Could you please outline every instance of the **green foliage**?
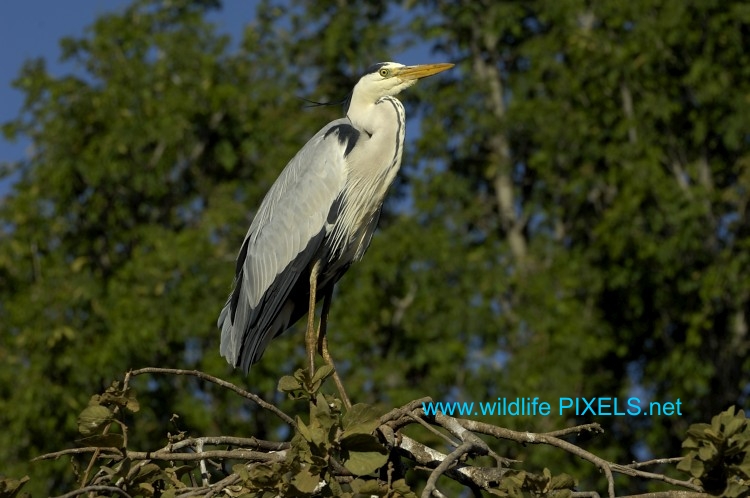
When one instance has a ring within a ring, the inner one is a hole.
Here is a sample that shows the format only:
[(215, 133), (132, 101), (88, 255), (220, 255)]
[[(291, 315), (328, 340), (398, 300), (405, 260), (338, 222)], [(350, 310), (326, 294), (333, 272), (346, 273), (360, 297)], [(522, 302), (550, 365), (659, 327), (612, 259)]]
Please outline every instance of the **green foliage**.
[(708, 493), (729, 497), (747, 496), (750, 491), (750, 426), (743, 410), (738, 410), (733, 406), (712, 418), (711, 424), (700, 423), (691, 425), (682, 446), (689, 451), (676, 467), (697, 479)]
[[(474, 401), (503, 396), (539, 395), (543, 399), (587, 394), (626, 397), (634, 392), (647, 393), (649, 400), (686, 400), (685, 419), (608, 419), (604, 427), (614, 432), (620, 444), (606, 448), (611, 459), (634, 460), (647, 444), (651, 454), (673, 454), (690, 420), (704, 419), (740, 399), (750, 380), (748, 329), (750, 311), (747, 166), (750, 152), (746, 138), (749, 58), (747, 38), (741, 35), (750, 24), (744, 2), (586, 2), (572, 1), (497, 2), (472, 5), (438, 1), (415, 2), (418, 12), (438, 12), (439, 20), (415, 19), (415, 27), (429, 32), (447, 59), (462, 61), (457, 72), (416, 88), (428, 110), (411, 162), (429, 166), (410, 170), (418, 220), (431, 235), (405, 258), (433, 271), (432, 285), (421, 287), (403, 321), (393, 340), (395, 351), (407, 350), (402, 342), (422, 331), (437, 361), (428, 368), (431, 385), (458, 384), (459, 398)], [(436, 340), (416, 319), (432, 295), (442, 299), (431, 317), (446, 333)], [(518, 417), (501, 421), (512, 427), (550, 428), (562, 420)], [(377, 239), (362, 266), (372, 264)], [(406, 283), (388, 295), (405, 296)], [(570, 473), (579, 464), (571, 461), (561, 467)], [(478, 321), (455, 319), (462, 311)], [(396, 282), (414, 281), (403, 273)]]
[[(98, 448), (99, 453), (94, 453), (92, 458), (88, 453), (74, 457), (75, 467), (87, 470), (78, 476), (82, 482), (77, 483), (81, 488), (89, 484), (88, 480), (98, 476), (127, 489), (131, 496), (149, 497), (174, 495), (175, 491), (186, 488), (186, 482), (190, 482), (190, 476), (195, 470), (194, 466), (170, 464), (152, 461), (134, 460), (127, 455), (128, 443), (127, 439), (129, 415), (139, 411), (140, 405), (133, 389), (116, 381), (101, 394), (92, 395), (87, 407), (82, 410), (78, 416), (78, 427), (81, 438), (76, 439), (76, 444), (81, 447)], [(169, 436), (170, 443), (175, 443), (184, 438), (184, 433), (180, 433), (175, 436)]]
[[(386, 450), (372, 433), (379, 424), (379, 415), (370, 405), (356, 404), (346, 411), (342, 410), (341, 401), (334, 397), (321, 394), (319, 390), (323, 381), (333, 373), (333, 368), (327, 365), (318, 369), (311, 379), (308, 371), (297, 370), (293, 376), (282, 377), (279, 382), (279, 390), (288, 394), (293, 399), (307, 399), (310, 403), (309, 419), (307, 423), (297, 416), (295, 431), (285, 461), (256, 466), (250, 470), (236, 469), (243, 475), (246, 487), (262, 496), (354, 496), (344, 490), (332, 474), (332, 460), (339, 462), (355, 476), (366, 476), (372, 474), (385, 465), (388, 456)], [(358, 483), (354, 488), (365, 485)]]
[[(161, 449), (138, 451), (128, 448), (126, 412), (138, 411), (139, 403), (132, 389), (127, 386), (133, 372), (127, 374), (122, 388), (117, 381), (101, 395), (92, 396), (90, 405), (79, 414), (80, 433), (86, 437), (76, 442), (89, 446), (45, 455), (38, 461), (69, 455), (78, 463), (74, 467), (87, 469), (79, 476), (78, 490), (82, 493), (105, 490), (114, 486), (132, 496), (192, 496), (219, 492), (240, 496), (330, 496), (353, 497), (363, 495), (416, 497), (403, 475), (408, 468), (450, 477), (463, 485), (505, 497), (542, 496), (570, 497), (579, 487), (575, 478), (565, 473), (555, 475), (545, 466), (540, 475), (528, 469), (534, 466), (516, 461), (513, 465), (526, 465), (527, 469), (506, 468), (508, 461), (493, 454), (494, 466), (484, 468), (480, 459), (488, 453), (488, 447), (472, 431), (455, 429), (471, 421), (442, 416), (442, 420), (415, 411), (418, 401), (382, 414), (371, 406), (360, 403), (342, 410), (342, 402), (336, 397), (322, 394), (319, 389), (307, 390), (319, 380), (299, 371), (278, 383), (296, 400), (301, 391), (309, 409), (307, 422), (298, 415), (294, 421), (284, 414), (291, 428), (290, 442), (278, 443), (252, 438), (225, 437), (193, 438), (185, 431), (167, 435), (168, 444)], [(712, 424), (695, 424), (689, 431), (684, 447), (694, 449), (676, 467), (697, 476), (699, 485), (672, 480), (671, 484), (699, 491), (703, 489), (727, 496), (745, 496), (747, 469), (747, 424), (743, 412), (735, 414), (733, 408), (713, 418)], [(667, 480), (658, 473), (642, 472), (602, 460), (577, 445), (560, 446), (560, 439), (544, 434), (508, 431), (484, 425), (476, 431), (524, 445), (531, 441), (555, 446), (592, 463), (598, 458), (597, 467), (608, 465), (611, 471), (641, 478)], [(432, 424), (461, 439), (465, 443), (454, 447), (454, 467), (437, 464), (451, 457), (414, 440), (407, 442), (402, 431), (410, 424)], [(243, 393), (238, 387), (202, 372), (167, 369), (159, 373), (196, 376), (212, 382), (232, 392)], [(1, 479), (0, 490), (11, 496), (17, 495), (27, 480)], [(239, 445), (229, 451), (212, 451), (204, 446)], [(581, 429), (590, 430), (591, 426), (579, 426), (565, 432), (569, 435)], [(233, 465), (227, 475), (226, 470), (235, 458), (248, 462)], [(330, 377), (330, 368), (323, 368), (319, 378)], [(111, 434), (111, 427), (121, 427), (122, 434)], [(465, 450), (472, 438), (474, 449)], [(212, 462), (210, 469), (204, 465), (210, 458)], [(170, 423), (180, 417), (173, 414)]]
[(525, 496), (539, 496), (561, 498), (569, 498), (574, 490), (576, 484), (575, 479), (568, 475), (564, 474), (553, 476), (549, 469), (544, 468), (543, 473), (539, 475), (523, 471), (509, 470), (499, 484), (496, 495), (513, 498), (521, 498)]
[[(127, 444), (125, 425), (121, 419), (123, 412), (135, 413), (141, 408), (132, 388), (120, 388), (118, 382), (114, 382), (103, 394), (92, 396), (87, 407), (82, 410), (78, 417), (78, 432), (84, 437), (78, 440), (78, 443), (87, 446), (125, 448)], [(124, 429), (122, 434), (114, 434), (109, 432), (114, 422)]]
[(334, 368), (329, 365), (324, 365), (316, 370), (312, 378), (309, 378), (309, 374), (307, 370), (300, 369), (296, 370), (293, 376), (284, 376), (279, 380), (278, 391), (288, 394), (291, 399), (306, 399), (311, 401), (316, 398), (316, 393), (318, 393), (323, 382), (334, 373)]
[(26, 497), (30, 495), (26, 493), (20, 493), (24, 485), (31, 479), (27, 476), (20, 479), (6, 478), (0, 478), (0, 496), (7, 498), (14, 498), (18, 496)]
[[(323, 123), (321, 117), (298, 118), (285, 133), (262, 124), (300, 111), (294, 96), (299, 82), (280, 64), (272, 28), (259, 22), (250, 30), (241, 52), (228, 54), (228, 37), (218, 35), (204, 18), (206, 2), (135, 2), (121, 13), (101, 16), (81, 38), (62, 41), (63, 60), (77, 68), (77, 74), (49, 75), (43, 61), (28, 62), (15, 83), (27, 96), (24, 111), (5, 128), (32, 138), (36, 153), (13, 167), (19, 179), (0, 205), (0, 392), (0, 459), (6, 472), (23, 475), (30, 458), (62, 446), (78, 432), (75, 416), (88, 403), (87, 393), (97, 392), (121, 371), (144, 365), (177, 365), (227, 373), (227, 365), (217, 354), (216, 316), (229, 291), (234, 258), (252, 207), (310, 130)], [(187, 426), (231, 428), (239, 423), (237, 402), (205, 397), (198, 401), (199, 389), (169, 379), (134, 387), (153, 396), (143, 397), (144, 427), (130, 435), (136, 442), (150, 440), (149, 431), (174, 411), (183, 412)], [(70, 480), (61, 461), (56, 469), (32, 467), (32, 493), (42, 495)], [(37, 479), (35, 472), (56, 473), (56, 478)], [(266, 422), (262, 416), (253, 419), (260, 427)], [(273, 392), (274, 383), (266, 383), (266, 392)], [(264, 150), (273, 142), (275, 154)]]

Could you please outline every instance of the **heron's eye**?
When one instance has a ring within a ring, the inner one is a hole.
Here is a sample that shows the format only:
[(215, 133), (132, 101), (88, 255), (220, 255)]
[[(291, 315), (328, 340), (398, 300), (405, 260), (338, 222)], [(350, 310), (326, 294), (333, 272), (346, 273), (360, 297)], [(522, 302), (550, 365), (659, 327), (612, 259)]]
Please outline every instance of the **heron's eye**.
[(386, 68), (383, 68), (379, 70), (379, 73), (381, 77), (388, 77), (390, 74), (390, 70)]

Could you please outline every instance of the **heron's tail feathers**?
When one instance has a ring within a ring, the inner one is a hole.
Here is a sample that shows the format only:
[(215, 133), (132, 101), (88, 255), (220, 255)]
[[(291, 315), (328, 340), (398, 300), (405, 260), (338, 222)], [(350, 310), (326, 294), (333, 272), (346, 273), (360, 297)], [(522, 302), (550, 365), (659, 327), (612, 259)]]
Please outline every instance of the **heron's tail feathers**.
[(240, 367), (246, 375), (251, 366), (259, 361), (272, 339), (283, 332), (289, 327), (294, 308), (293, 302), (287, 301), (274, 321), (267, 327), (249, 327), (245, 330), (234, 330), (237, 325), (249, 323), (242, 315), (243, 307), (238, 307), (233, 324), (230, 301), (227, 303), (220, 313), (217, 325), (221, 330), (220, 354), (235, 368)]

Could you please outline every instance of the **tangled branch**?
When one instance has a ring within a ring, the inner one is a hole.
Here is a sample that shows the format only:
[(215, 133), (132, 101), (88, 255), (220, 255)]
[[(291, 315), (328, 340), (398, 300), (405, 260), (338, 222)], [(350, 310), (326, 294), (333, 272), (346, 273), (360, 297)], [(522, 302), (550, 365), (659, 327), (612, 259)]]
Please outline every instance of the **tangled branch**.
[[(421, 493), (422, 498), (445, 496), (438, 488), (441, 478), (453, 480), (475, 491), (485, 491), (498, 496), (512, 496), (522, 492), (547, 496), (600, 497), (597, 490), (577, 490), (575, 479), (566, 475), (553, 476), (546, 468), (542, 474), (513, 468), (520, 463), (498, 455), (484, 438), (508, 441), (523, 445), (546, 445), (578, 457), (599, 469), (607, 480), (607, 498), (617, 498), (614, 474), (666, 483), (674, 490), (632, 496), (627, 498), (688, 498), (709, 497), (698, 480), (680, 480), (642, 469), (650, 466), (679, 464), (683, 457), (658, 459), (624, 465), (608, 461), (567, 440), (583, 433), (598, 434), (604, 432), (599, 424), (586, 424), (546, 433), (519, 432), (478, 421), (453, 417), (441, 413), (426, 415), (422, 403), (431, 403), (431, 398), (418, 399), (378, 416), (365, 404), (345, 409), (340, 400), (318, 393), (324, 372), (309, 380), (301, 372), (280, 381), (280, 389), (295, 397), (309, 399), (310, 413), (307, 422), (298, 421), (258, 396), (221, 379), (199, 371), (156, 368), (144, 368), (126, 373), (122, 389), (117, 384), (97, 398), (109, 411), (101, 411), (101, 421), (88, 412), (84, 427), (105, 436), (118, 412), (131, 406), (135, 399), (128, 385), (131, 377), (147, 374), (193, 376), (229, 390), (271, 412), (294, 431), (289, 441), (277, 442), (250, 437), (209, 436), (186, 438), (149, 451), (137, 451), (127, 448), (126, 438), (122, 438), (122, 445), (101, 445), (67, 449), (39, 456), (36, 461), (91, 454), (88, 469), (100, 468), (90, 479), (87, 469), (78, 489), (61, 496), (70, 497), (93, 492), (103, 492), (123, 496), (141, 495), (144, 489), (173, 489), (172, 496), (181, 497), (251, 494), (260, 496), (267, 491), (283, 495), (293, 488), (296, 496), (352, 496), (361, 493), (417, 498), (403, 476), (408, 469), (420, 473), (427, 479)], [(447, 453), (406, 435), (403, 430), (411, 426), (423, 427), (450, 449)], [(484, 467), (477, 462), (478, 457), (490, 457), (495, 464)], [(228, 462), (235, 462), (230, 471), (225, 468)]]

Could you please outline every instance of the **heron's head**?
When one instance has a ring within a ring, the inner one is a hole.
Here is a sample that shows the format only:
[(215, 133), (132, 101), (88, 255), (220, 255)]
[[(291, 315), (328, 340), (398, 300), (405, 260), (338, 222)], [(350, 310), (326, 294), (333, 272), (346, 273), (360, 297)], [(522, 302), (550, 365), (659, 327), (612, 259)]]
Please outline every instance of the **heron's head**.
[(420, 79), (439, 73), (454, 66), (450, 63), (443, 63), (408, 66), (393, 62), (384, 62), (372, 65), (360, 79), (354, 89), (355, 93), (374, 103), (380, 98), (387, 96), (392, 96), (413, 85)]

